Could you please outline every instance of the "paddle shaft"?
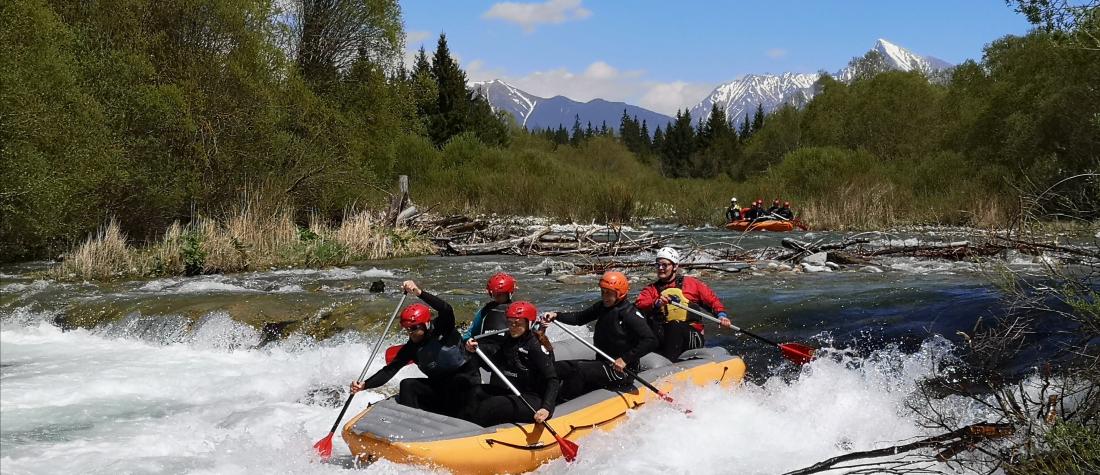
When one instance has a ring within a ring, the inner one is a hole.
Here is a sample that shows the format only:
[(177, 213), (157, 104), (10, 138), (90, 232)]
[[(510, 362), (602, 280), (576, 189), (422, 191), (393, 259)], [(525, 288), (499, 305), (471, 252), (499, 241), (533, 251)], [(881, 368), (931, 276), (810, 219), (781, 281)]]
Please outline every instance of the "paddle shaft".
[[(688, 306), (675, 302), (670, 302), (668, 303), (706, 319), (717, 324), (720, 324), (720, 320), (712, 315), (693, 309)], [(781, 347), (781, 345), (768, 339), (731, 324), (730, 329), (747, 335), (774, 346)]]
[(478, 340), (486, 337), (498, 335), (510, 331), (506, 328), (504, 329), (494, 330), (482, 333), (475, 336), (471, 337), (471, 340)]
[[(553, 323), (559, 328), (578, 340), (604, 358), (609, 362), (613, 364), (615, 359), (592, 344), (582, 338), (555, 320)], [(633, 371), (625, 367), (622, 371), (631, 376), (636, 380), (640, 382), (649, 389), (659, 395), (664, 395), (664, 392), (660, 390), (644, 379), (640, 377)]]
[[(384, 328), (381, 336), (376, 342), (373, 348), (370, 356), (367, 362), (364, 366), (356, 382), (360, 382), (364, 380), (367, 372), (371, 364), (375, 358), (380, 348), (388, 333), (389, 329), (396, 318), (408, 294), (404, 293), (389, 320)], [(335, 433), (355, 394), (354, 392), (349, 395), (346, 401), (334, 424), (330, 430), (330, 434)]]
[[(507, 386), (533, 413), (537, 413), (537, 410), (525, 399), (517, 388), (513, 384), (485, 354), (481, 350), (479, 346), (474, 350), (495, 375), (503, 381)], [(556, 439), (560, 436), (553, 430), (551, 426), (544, 421), (542, 424)]]

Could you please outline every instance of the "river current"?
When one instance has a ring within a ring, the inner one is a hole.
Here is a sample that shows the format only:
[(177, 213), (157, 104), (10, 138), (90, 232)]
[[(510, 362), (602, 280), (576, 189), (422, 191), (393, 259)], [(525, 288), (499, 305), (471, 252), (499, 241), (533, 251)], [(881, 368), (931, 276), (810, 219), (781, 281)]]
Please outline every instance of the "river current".
[[(484, 299), (484, 280), (499, 269), (514, 274), (520, 283), (516, 298), (532, 301), (542, 310), (576, 309), (598, 299), (597, 276), (571, 276), (556, 259), (485, 256), (477, 257), (429, 257), (372, 262), (331, 269), (261, 271), (242, 274), (152, 279), (110, 283), (58, 282), (43, 277), (44, 263), (0, 267), (0, 473), (356, 473), (413, 473), (431, 469), (385, 462), (354, 468), (346, 444), (336, 436), (334, 461), (320, 464), (313, 456), (312, 443), (327, 433), (346, 395), (345, 388), (359, 373), (382, 326), (399, 299), (399, 281), (411, 278), (454, 305), (460, 321), (469, 319)], [(679, 387), (674, 395), (694, 410), (694, 418), (654, 404), (633, 413), (620, 427), (580, 440), (581, 455), (572, 466), (559, 459), (538, 469), (544, 473), (659, 473), (776, 473), (801, 468), (848, 451), (880, 448), (930, 435), (906, 404), (922, 379), (928, 376), (979, 318), (992, 318), (1004, 311), (996, 264), (891, 258), (829, 272), (799, 273), (764, 264), (738, 272), (692, 271), (706, 281), (729, 307), (735, 324), (781, 342), (799, 342), (822, 348), (820, 358), (799, 369), (788, 364), (775, 348), (709, 327), (708, 342), (746, 357), (749, 379), (736, 389)], [(910, 243), (965, 239), (970, 231), (933, 229), (882, 235), (876, 239)], [(419, 374), (411, 365), (383, 388), (356, 396), (346, 418), (396, 390), (398, 379)], [(734, 242), (735, 236), (713, 230), (681, 231), (675, 242), (722, 246)], [(1019, 272), (1040, 272), (1043, 258), (1008, 254), (996, 260)], [(943, 407), (963, 420), (981, 421), (984, 414), (961, 398), (947, 398)], [(781, 235), (762, 234), (739, 237), (741, 247), (777, 246)], [(632, 296), (654, 277), (653, 267), (631, 268)], [(808, 240), (834, 238), (820, 233), (793, 235)], [(382, 293), (367, 290), (378, 279), (385, 285)], [(401, 343), (392, 330), (386, 344)], [(552, 330), (551, 340), (566, 338)]]

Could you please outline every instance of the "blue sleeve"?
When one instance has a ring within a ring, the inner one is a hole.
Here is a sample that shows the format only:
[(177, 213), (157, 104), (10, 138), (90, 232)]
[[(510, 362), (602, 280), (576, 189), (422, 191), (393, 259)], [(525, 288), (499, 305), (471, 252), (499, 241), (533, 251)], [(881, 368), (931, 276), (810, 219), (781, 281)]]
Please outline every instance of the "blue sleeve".
[(474, 329), (481, 325), (481, 323), (484, 318), (482, 311), (485, 308), (483, 307), (475, 313), (472, 323), (470, 325), (462, 335), (462, 340), (465, 341), (469, 339), (473, 336)]

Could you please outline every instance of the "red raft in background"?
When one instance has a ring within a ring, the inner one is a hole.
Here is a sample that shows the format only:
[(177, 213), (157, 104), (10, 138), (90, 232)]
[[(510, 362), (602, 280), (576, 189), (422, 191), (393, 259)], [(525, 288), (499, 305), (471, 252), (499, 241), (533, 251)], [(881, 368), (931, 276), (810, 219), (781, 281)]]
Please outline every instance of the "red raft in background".
[(805, 231), (805, 225), (792, 220), (761, 220), (753, 222), (749, 220), (740, 220), (727, 223), (725, 228), (735, 231), (761, 231), (784, 232), (792, 231), (797, 226)]

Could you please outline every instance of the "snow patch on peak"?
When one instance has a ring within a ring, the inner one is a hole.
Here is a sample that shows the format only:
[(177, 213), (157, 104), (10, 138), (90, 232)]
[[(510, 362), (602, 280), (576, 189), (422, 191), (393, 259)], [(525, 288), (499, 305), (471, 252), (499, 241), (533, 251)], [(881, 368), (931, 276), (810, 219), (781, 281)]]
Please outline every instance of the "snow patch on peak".
[[(760, 104), (766, 114), (786, 104), (800, 106), (810, 100), (815, 93), (814, 85), (821, 75), (817, 73), (798, 73), (786, 72), (778, 75), (768, 74), (746, 74), (729, 83), (719, 85), (707, 97), (690, 109), (691, 118), (696, 121), (706, 120), (709, 116), (713, 105), (723, 108), (728, 119), (737, 124), (746, 116), (751, 116)], [(919, 71), (928, 74), (951, 67), (949, 63), (933, 57), (918, 55), (885, 39), (879, 38), (871, 49), (882, 55), (888, 68), (903, 71)], [(834, 75), (836, 79), (846, 82), (851, 81), (855, 75), (855, 69), (846, 66)]]

